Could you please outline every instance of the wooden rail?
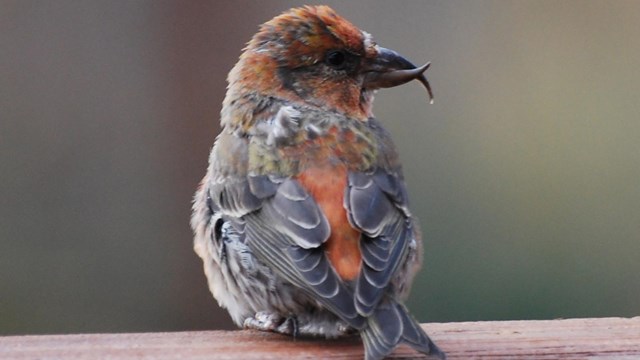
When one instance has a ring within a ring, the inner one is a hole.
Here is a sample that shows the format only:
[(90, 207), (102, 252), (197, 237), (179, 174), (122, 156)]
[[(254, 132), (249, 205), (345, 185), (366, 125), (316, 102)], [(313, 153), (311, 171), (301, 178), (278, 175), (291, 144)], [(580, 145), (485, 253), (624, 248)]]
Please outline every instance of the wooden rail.
[[(362, 359), (362, 347), (357, 337), (330, 341), (314, 339), (294, 339), (281, 335), (247, 330), (243, 331), (208, 331), (161, 333), (102, 334), (16, 336), (0, 337), (0, 359), (234, 359)], [(423, 325), (432, 338), (447, 354), (450, 359), (640, 359), (640, 317), (630, 318), (601, 318), (536, 321), (512, 321), (433, 323)], [(390, 359), (424, 358), (402, 345), (392, 355)]]

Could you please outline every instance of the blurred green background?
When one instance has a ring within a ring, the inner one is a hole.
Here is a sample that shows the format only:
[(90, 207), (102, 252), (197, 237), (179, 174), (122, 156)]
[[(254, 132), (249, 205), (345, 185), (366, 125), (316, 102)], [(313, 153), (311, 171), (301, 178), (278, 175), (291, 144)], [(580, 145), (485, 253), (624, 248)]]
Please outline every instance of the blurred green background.
[[(380, 92), (374, 110), (391, 131), (401, 151), (414, 212), (421, 221), (425, 239), (425, 263), (408, 305), (420, 321), (523, 319), (640, 315), (640, 1), (375, 1), (325, 2), (373, 36), (380, 45), (396, 50), (417, 63), (433, 61), (428, 75), (436, 95), (435, 105), (428, 105), (426, 94), (418, 83)], [(185, 1), (3, 1), (0, 7), (0, 334), (161, 331), (231, 328), (230, 320), (209, 295), (200, 261), (192, 251), (192, 235), (188, 225), (192, 193), (205, 170), (208, 153), (218, 129), (218, 114), (225, 89), (225, 76), (260, 23), (299, 3), (288, 1)]]

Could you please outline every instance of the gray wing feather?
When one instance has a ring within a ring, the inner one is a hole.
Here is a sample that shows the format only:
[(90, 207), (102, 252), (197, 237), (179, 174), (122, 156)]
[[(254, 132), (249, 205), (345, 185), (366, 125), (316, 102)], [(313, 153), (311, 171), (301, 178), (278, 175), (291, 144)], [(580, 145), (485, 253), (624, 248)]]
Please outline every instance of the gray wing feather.
[(396, 175), (380, 169), (372, 173), (349, 173), (348, 195), (344, 199), (350, 220), (354, 226), (364, 233), (360, 244), (363, 261), (363, 266), (356, 285), (356, 307), (359, 313), (365, 316), (370, 316), (374, 311), (385, 293), (386, 289), (399, 266), (404, 260), (413, 234), (406, 202), (406, 191), (403, 181)]
[(259, 208), (263, 202), (251, 192), (248, 180), (242, 178), (241, 180), (231, 181), (224, 183), (215, 183), (211, 185), (209, 195), (217, 208), (224, 209), (225, 214), (237, 217), (240, 217)]
[(339, 279), (328, 262), (323, 250), (319, 247), (307, 249), (294, 244), (292, 240), (274, 227), (274, 221), (259, 211), (246, 216), (246, 231), (249, 244), (257, 257), (262, 261), (275, 269), (283, 278), (310, 294), (326, 307), (353, 327), (359, 329), (365, 325), (365, 319), (359, 315), (355, 308), (353, 292), (348, 289)]
[(285, 179), (272, 178), (266, 175), (257, 175), (255, 176), (249, 176), (248, 179), (249, 188), (250, 192), (260, 199), (263, 199), (274, 195), (278, 189), (279, 184)]
[(365, 243), (361, 245), (362, 256), (365, 263), (374, 270), (381, 271), (385, 269), (388, 263), (390, 254), (389, 250), (391, 243), (391, 241), (382, 236), (378, 241), (373, 241), (363, 235), (362, 241)]
[(310, 249), (305, 249), (295, 246), (290, 246), (288, 251), (301, 274), (307, 282), (321, 297), (330, 298), (336, 296), (339, 290), (339, 283), (337, 278), (334, 274), (322, 248)]
[[(236, 218), (234, 222), (243, 222), (247, 243), (257, 258), (268, 265), (289, 282), (308, 293), (354, 328), (362, 328), (365, 324), (365, 319), (356, 311), (353, 292), (340, 280), (327, 258), (321, 246), (330, 236), (330, 228), (326, 218), (312, 197), (293, 179), (282, 179), (265, 176), (249, 176), (247, 182), (235, 182), (236, 189), (225, 188), (225, 193), (236, 197), (220, 203), (219, 207), (224, 212), (243, 214), (242, 218)], [(246, 198), (251, 201), (242, 200)]]
[(273, 197), (266, 199), (263, 203), (262, 212), (274, 221), (272, 225), (277, 227), (284, 234), (291, 238), (296, 245), (306, 249), (316, 248), (326, 241), (330, 234), (330, 229), (328, 221), (312, 197), (302, 188), (298, 182), (292, 179), (286, 179), (278, 188)]

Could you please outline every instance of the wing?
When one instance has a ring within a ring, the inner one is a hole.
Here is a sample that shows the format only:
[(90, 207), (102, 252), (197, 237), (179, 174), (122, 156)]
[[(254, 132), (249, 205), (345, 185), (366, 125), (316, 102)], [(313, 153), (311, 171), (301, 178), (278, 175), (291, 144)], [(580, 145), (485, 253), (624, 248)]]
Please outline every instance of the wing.
[(260, 176), (248, 176), (246, 180), (222, 183), (211, 187), (212, 199), (217, 199), (217, 206), (223, 213), (234, 214), (232, 221), (243, 223), (248, 244), (257, 258), (274, 269), (285, 279), (306, 292), (312, 295), (327, 308), (355, 328), (362, 328), (366, 320), (356, 311), (353, 293), (338, 277), (328, 260), (321, 246), (329, 237), (330, 229), (327, 219), (311, 196), (306, 192), (296, 180), (289, 178), (276, 178), (262, 175)]
[(349, 173), (348, 188), (344, 199), (350, 222), (363, 233), (360, 245), (362, 256), (362, 268), (356, 284), (355, 297), (356, 309), (362, 316), (370, 316), (376, 308), (397, 271), (404, 262), (414, 235), (413, 225), (407, 205), (407, 197), (406, 188), (399, 174), (388, 172), (382, 169), (378, 169), (371, 173)]

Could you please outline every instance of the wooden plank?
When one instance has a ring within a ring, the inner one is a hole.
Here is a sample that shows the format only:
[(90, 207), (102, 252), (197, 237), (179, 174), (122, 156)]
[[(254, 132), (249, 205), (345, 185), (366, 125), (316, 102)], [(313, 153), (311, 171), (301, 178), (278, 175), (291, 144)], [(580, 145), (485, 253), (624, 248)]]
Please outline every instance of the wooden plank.
[[(113, 334), (50, 335), (0, 337), (0, 359), (235, 359), (362, 359), (362, 347), (357, 337), (330, 341), (315, 339), (296, 339), (276, 334), (253, 331), (200, 331), (194, 332)], [(640, 317), (626, 318), (571, 319), (565, 320), (438, 323), (423, 324), (424, 328), (447, 354), (450, 359), (640, 359)], [(400, 346), (390, 358), (423, 358), (408, 347)]]

